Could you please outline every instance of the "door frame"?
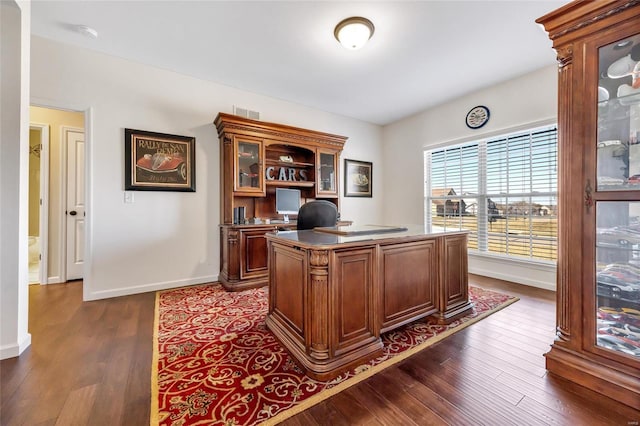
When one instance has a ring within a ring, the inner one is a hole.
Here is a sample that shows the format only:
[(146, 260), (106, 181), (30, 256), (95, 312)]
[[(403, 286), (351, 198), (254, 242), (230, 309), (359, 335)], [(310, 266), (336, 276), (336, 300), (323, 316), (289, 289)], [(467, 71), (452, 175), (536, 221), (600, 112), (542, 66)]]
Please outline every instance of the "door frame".
[[(93, 131), (94, 125), (93, 120), (94, 108), (86, 104), (69, 103), (54, 101), (42, 98), (31, 97), (29, 105), (52, 109), (80, 112), (84, 114), (85, 152), (85, 158), (84, 162), (85, 172), (85, 202), (86, 206), (85, 227), (85, 246), (83, 276), (83, 300), (88, 300), (93, 293), (93, 285), (92, 278), (87, 272), (92, 270), (93, 248), (92, 238), (93, 234), (93, 225), (92, 208), (93, 204), (92, 191), (92, 171), (91, 167), (93, 154)], [(65, 163), (66, 161), (66, 152), (65, 154)], [(65, 277), (66, 275), (66, 266), (65, 268)]]
[(48, 239), (49, 209), (49, 152), (50, 142), (49, 125), (35, 122), (29, 122), (29, 129), (36, 129), (40, 131), (40, 143), (41, 147), (40, 154), (40, 172), (39, 195), (40, 202), (39, 207), (39, 246), (40, 256), (39, 283), (45, 286), (48, 282)]

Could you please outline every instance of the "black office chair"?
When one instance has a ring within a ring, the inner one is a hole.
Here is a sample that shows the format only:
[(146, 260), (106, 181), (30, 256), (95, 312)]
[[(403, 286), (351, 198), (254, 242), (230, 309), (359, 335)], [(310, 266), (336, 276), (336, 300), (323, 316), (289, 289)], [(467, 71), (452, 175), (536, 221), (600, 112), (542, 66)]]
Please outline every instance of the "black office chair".
[(327, 227), (336, 226), (338, 214), (336, 205), (328, 201), (322, 200), (317, 200), (306, 203), (300, 207), (297, 220), (297, 230), (301, 230), (312, 229), (316, 227)]

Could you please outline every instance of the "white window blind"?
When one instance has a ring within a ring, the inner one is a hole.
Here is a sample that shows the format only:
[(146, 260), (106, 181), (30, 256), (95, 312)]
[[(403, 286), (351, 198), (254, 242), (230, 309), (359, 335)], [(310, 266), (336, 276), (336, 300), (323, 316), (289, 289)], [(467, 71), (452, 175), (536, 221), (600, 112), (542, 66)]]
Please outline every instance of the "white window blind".
[(553, 126), (519, 132), (501, 137), (433, 150), (425, 151), (425, 223), (447, 229), (467, 229), (471, 231), (469, 238), (469, 249), (504, 255), (547, 260), (556, 259), (557, 236), (557, 127)]

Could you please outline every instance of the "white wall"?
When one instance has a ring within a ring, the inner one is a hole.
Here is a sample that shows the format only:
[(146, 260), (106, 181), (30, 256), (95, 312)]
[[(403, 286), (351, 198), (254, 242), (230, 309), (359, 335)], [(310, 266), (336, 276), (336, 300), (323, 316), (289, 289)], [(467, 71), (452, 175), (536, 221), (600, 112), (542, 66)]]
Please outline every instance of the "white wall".
[[(507, 81), (444, 104), (384, 127), (383, 132), (384, 145), (383, 150), (387, 170), (383, 187), (385, 208), (384, 219), (386, 223), (423, 223), (424, 211), (424, 174), (423, 149), (457, 141), (473, 140), (488, 136), (502, 134), (514, 128), (556, 119), (557, 113), (557, 67), (553, 65), (512, 80)], [(481, 257), (470, 256), (469, 268), (471, 272), (555, 290), (555, 268), (548, 267), (506, 264), (494, 261), (489, 262)], [(490, 110), (490, 121), (479, 130), (470, 130), (464, 122), (468, 111), (476, 105), (486, 105)]]
[[(31, 100), (37, 105), (89, 111), (86, 124), (87, 142), (87, 255), (90, 259), (85, 268), (84, 298), (90, 300), (216, 280), (219, 272), (219, 220), (220, 202), (219, 143), (213, 120), (218, 112), (232, 112), (232, 106), (236, 105), (260, 112), (262, 120), (348, 136), (342, 157), (374, 162), (374, 199), (346, 198), (341, 201), (342, 218), (361, 223), (381, 223), (383, 198), (382, 131), (378, 126), (270, 98), (36, 37), (32, 37)], [(196, 137), (196, 193), (136, 191), (133, 204), (124, 204), (124, 128), (129, 128)]]
[(29, 109), (29, 72), (30, 2), (1, 1), (0, 6), (0, 48), (1, 52), (0, 95), (0, 294), (0, 359), (18, 356), (30, 345), (31, 337), (28, 331), (28, 238), (28, 173), (29, 129), (28, 123)]

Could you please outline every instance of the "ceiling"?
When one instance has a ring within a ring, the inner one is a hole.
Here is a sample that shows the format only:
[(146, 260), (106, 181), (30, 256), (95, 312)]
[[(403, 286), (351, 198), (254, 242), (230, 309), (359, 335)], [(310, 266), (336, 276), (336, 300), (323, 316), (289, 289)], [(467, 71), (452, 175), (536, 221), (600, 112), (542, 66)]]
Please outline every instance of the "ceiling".
[[(359, 2), (337, 1), (106, 1), (69, 1), (31, 0), (32, 34), (229, 86), (381, 125), (387, 124), (455, 98), (555, 63), (555, 54), (546, 33), (533, 21), (568, 2), (564, 1), (381, 1)], [(375, 34), (365, 47), (356, 51), (345, 50), (332, 36), (335, 25), (348, 16), (364, 16), (375, 24)], [(96, 40), (85, 36), (74, 29), (78, 24), (94, 28), (100, 34)]]

